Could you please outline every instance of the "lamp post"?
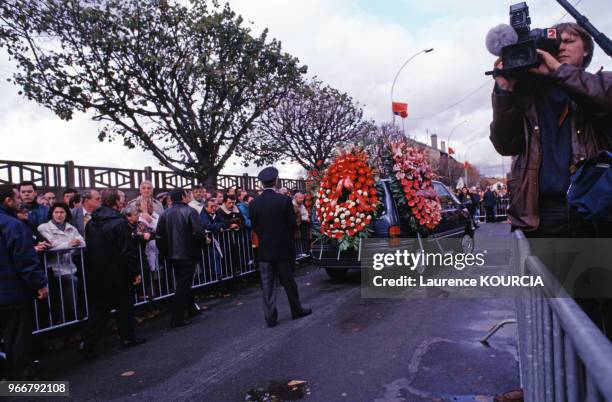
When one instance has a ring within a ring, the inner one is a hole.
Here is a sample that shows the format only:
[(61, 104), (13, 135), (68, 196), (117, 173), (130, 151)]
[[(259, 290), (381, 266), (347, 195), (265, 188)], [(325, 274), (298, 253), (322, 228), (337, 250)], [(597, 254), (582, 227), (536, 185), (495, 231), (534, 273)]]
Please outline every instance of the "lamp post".
[(428, 53), (434, 50), (433, 48), (428, 48), (420, 51), (414, 54), (406, 60), (397, 72), (393, 80), (391, 88), (391, 103), (392, 113), (393, 123), (395, 123), (395, 115), (393, 112), (393, 105), (392, 107), (393, 99), (394, 87), (396, 83), (398, 77), (401, 72), (409, 62), (417, 56), (423, 53)]
[(453, 187), (452, 186), (452, 181), (450, 165), (450, 158), (451, 160), (450, 151), (450, 139), (455, 130), (461, 125), (466, 123), (469, 121), (465, 120), (460, 122), (456, 125), (453, 128), (450, 132), (447, 139), (447, 150), (449, 151), (448, 156), (448, 161), (447, 166), (449, 181), (449, 186)]

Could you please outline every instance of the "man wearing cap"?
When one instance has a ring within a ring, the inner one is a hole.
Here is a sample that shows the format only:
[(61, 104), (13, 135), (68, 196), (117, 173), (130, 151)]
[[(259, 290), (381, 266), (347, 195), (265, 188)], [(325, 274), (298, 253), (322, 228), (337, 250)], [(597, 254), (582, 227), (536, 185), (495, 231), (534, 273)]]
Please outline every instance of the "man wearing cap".
[(294, 235), (296, 223), (293, 205), (290, 197), (276, 193), (275, 188), (279, 170), (273, 167), (267, 167), (260, 172), (258, 176), (264, 187), (264, 191), (249, 204), (249, 212), (253, 228), (259, 239), (259, 268), (263, 295), (265, 319), (269, 327), (277, 325), (278, 313), (276, 306), (276, 278), (278, 277), (287, 295), (293, 319), (297, 319), (311, 314), (312, 310), (304, 307), (300, 304), (298, 289), (291, 270), (295, 260)]

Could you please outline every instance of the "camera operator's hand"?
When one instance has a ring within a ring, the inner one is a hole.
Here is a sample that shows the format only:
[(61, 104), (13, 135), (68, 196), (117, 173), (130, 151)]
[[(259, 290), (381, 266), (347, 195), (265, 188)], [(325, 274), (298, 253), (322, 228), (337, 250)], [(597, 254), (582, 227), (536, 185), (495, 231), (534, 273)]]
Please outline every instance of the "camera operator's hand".
[(547, 76), (555, 73), (561, 64), (557, 59), (549, 53), (541, 49), (537, 49), (538, 54), (541, 61), (540, 66), (529, 69), (529, 73), (530, 72), (537, 75)]
[[(499, 75), (494, 77), (495, 81), (500, 89), (510, 92), (514, 91), (514, 88), (517, 82), (517, 79), (507, 78), (503, 76)], [(503, 64), (501, 58), (498, 58), (494, 64), (494, 69), (503, 69)]]

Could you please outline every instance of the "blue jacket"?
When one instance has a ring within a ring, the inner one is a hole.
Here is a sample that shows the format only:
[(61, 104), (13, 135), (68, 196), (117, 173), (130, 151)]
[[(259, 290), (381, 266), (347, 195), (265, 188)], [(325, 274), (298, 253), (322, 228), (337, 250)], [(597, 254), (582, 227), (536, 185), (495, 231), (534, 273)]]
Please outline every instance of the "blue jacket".
[(241, 202), (237, 204), (237, 206), (241, 213), (242, 214), (245, 226), (250, 229), (252, 226), (249, 213), (248, 205), (247, 205)]
[(16, 218), (15, 213), (0, 205), (0, 306), (18, 306), (25, 305), (33, 299), (36, 291), (47, 285), (47, 277), (39, 265), (39, 259), (34, 249), (31, 234), (24, 224)]
[(24, 205), (28, 211), (28, 220), (33, 226), (37, 228), (41, 224), (48, 222), (49, 207), (42, 205), (40, 205), (35, 202), (31, 204), (24, 204)]
[(220, 229), (225, 229), (229, 227), (228, 223), (223, 219), (219, 213), (216, 213), (214, 219), (213, 219), (204, 208), (200, 214), (200, 219), (202, 223), (204, 229), (214, 233), (214, 235), (218, 233)]

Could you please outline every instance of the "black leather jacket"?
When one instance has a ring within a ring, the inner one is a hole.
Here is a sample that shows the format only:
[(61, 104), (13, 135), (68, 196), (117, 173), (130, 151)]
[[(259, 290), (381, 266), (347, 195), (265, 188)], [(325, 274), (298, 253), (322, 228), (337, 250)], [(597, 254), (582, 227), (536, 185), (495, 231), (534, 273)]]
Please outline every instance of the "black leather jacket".
[(165, 211), (161, 216), (158, 222), (156, 235), (157, 245), (161, 256), (169, 261), (186, 262), (197, 262), (201, 257), (201, 249), (205, 244), (205, 233), (199, 217), (197, 211), (186, 204), (181, 202), (173, 202), (173, 206)]
[(134, 277), (140, 274), (140, 270), (138, 262), (138, 252), (132, 240), (129, 224), (125, 218), (116, 210), (104, 206), (92, 212), (92, 218), (86, 227), (86, 235), (87, 283), (114, 285), (130, 285)]

